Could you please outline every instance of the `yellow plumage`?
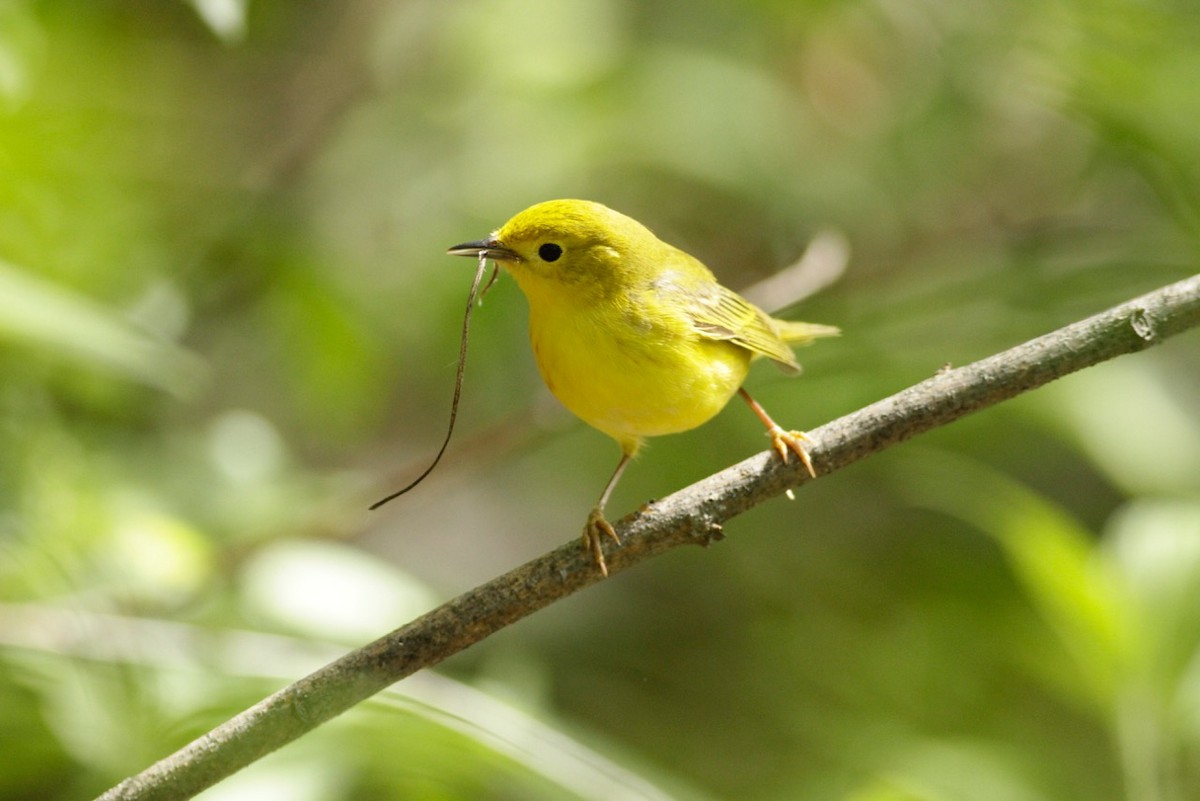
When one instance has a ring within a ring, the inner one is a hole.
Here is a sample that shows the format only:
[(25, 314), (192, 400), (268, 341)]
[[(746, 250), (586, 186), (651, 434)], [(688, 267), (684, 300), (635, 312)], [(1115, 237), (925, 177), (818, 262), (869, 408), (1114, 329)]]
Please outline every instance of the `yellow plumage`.
[[(486, 240), (455, 246), (450, 254), (486, 256), (502, 264), (518, 283), (529, 301), (531, 343), (539, 369), (548, 387), (568, 409), (590, 425), (619, 441), (623, 458), (585, 527), (585, 540), (606, 573), (600, 533), (616, 538), (602, 508), (625, 465), (646, 437), (680, 432), (702, 425), (719, 412), (742, 385), (753, 357), (766, 356), (790, 373), (800, 371), (790, 346), (839, 333), (832, 327), (774, 319), (724, 286), (694, 257), (662, 241), (642, 224), (601, 204), (582, 200), (554, 200), (535, 205), (513, 217)], [(746, 395), (747, 400), (767, 425), (777, 450), (785, 460), (790, 449), (812, 469), (798, 432), (784, 432)]]

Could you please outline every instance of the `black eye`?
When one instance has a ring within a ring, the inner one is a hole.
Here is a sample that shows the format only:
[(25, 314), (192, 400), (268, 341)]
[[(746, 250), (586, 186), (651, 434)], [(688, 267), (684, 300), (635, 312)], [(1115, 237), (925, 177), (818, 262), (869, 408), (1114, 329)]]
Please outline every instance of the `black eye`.
[(545, 243), (539, 247), (538, 254), (541, 259), (547, 262), (553, 262), (557, 260), (561, 257), (563, 251), (561, 246), (553, 243)]

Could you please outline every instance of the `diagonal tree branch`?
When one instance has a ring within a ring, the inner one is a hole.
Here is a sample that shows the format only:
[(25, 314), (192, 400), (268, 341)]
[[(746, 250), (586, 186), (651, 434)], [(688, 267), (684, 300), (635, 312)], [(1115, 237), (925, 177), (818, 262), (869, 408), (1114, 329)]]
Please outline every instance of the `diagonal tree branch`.
[[(533, 612), (601, 580), (591, 558), (575, 540), (455, 598), (406, 625), (289, 685), (101, 796), (102, 801), (189, 798), (408, 675), (439, 662)], [(821, 475), (833, 472), (890, 446), (1037, 387), (1062, 376), (1123, 354), (1139, 351), (1200, 324), (1200, 275), (1196, 275), (962, 368), (949, 370), (810, 432), (812, 458)], [(610, 571), (615, 574), (683, 543), (704, 544), (721, 537), (721, 523), (764, 501), (811, 480), (799, 464), (784, 465), (768, 451), (745, 460), (630, 515), (616, 525), (625, 545), (605, 550)]]

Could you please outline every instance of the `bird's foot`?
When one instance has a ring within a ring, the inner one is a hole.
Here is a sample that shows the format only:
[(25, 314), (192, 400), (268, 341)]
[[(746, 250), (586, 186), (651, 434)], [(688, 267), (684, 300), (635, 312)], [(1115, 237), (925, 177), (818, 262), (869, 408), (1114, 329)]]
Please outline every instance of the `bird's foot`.
[(618, 546), (622, 543), (615, 530), (605, 517), (601, 508), (597, 506), (592, 509), (588, 516), (583, 532), (583, 543), (585, 550), (590, 551), (596, 564), (603, 576), (608, 577), (608, 570), (602, 547), (602, 539), (606, 536), (612, 539)]
[(778, 453), (785, 464), (789, 462), (789, 451), (797, 456), (804, 465), (811, 477), (815, 478), (816, 474), (810, 457), (803, 443), (809, 439), (802, 431), (787, 431), (776, 425), (769, 428), (767, 433), (771, 440), (774, 450)]

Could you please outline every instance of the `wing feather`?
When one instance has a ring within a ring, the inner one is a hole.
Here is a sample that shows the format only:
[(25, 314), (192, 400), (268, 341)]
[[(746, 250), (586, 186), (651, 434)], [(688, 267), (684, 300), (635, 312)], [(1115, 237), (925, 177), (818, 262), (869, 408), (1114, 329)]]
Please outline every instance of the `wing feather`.
[(791, 349), (781, 336), (769, 316), (734, 292), (714, 282), (697, 288), (690, 293), (692, 302), (689, 306), (688, 313), (695, 330), (704, 337), (732, 342), (754, 353), (771, 359), (787, 371), (798, 372), (800, 367)]

